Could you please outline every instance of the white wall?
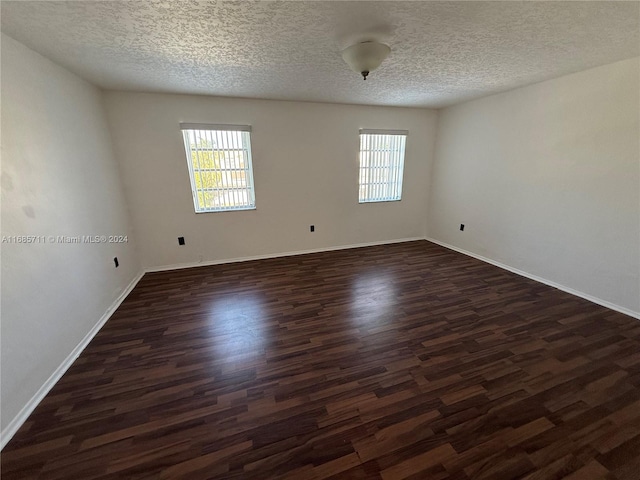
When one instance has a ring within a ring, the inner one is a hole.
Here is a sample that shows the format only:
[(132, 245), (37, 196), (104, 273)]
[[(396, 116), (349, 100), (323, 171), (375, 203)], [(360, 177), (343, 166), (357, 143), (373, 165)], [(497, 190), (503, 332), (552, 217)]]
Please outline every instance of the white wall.
[[(117, 157), (120, 163), (136, 230), (143, 266), (148, 267), (253, 256), (424, 236), (426, 221), (424, 214), (434, 140), (436, 112), (422, 109), (372, 107), (159, 94), (108, 92), (105, 99)], [(195, 214), (180, 127), (180, 122), (252, 125), (252, 147), (257, 210), (248, 211)], [(408, 129), (403, 196), (400, 202), (358, 205), (358, 170), (359, 128)], [(185, 236), (186, 246), (178, 247), (177, 236)], [(311, 224), (316, 226), (315, 234), (308, 231)]]
[[(4, 432), (137, 275), (140, 268), (237, 258), (419, 237), (428, 236), (639, 313), (640, 309), (640, 243), (639, 60), (628, 60), (448, 108), (439, 113), (438, 141), (435, 145), (436, 111), (420, 109), (390, 108), (156, 94), (108, 92), (103, 95), (96, 88), (2, 34), (2, 235), (129, 235), (128, 244), (2, 244), (1, 403)], [(194, 214), (179, 122), (251, 124), (257, 207), (255, 211)], [(361, 205), (357, 203), (358, 128), (409, 129), (402, 202)], [(137, 254), (128, 209), (136, 226)], [(177, 246), (177, 236), (185, 236), (187, 245)], [(116, 270), (111, 260), (117, 255), (122, 265)]]
[[(1, 42), (2, 220), (2, 236), (43, 235), (46, 242), (28, 245), (7, 243), (1, 244), (2, 276), (1, 374), (2, 429), (4, 434), (16, 425), (17, 416), (104, 314), (141, 269), (134, 250), (131, 227), (99, 90), (3, 34)], [(54, 244), (45, 238), (51, 235), (98, 235), (123, 234), (129, 236), (129, 244)], [(117, 256), (122, 264), (116, 270), (112, 258)]]
[[(637, 58), (619, 62), (444, 109), (439, 114), (438, 135), (429, 206), (429, 234), (432, 238), (524, 271), (632, 311), (640, 313), (640, 241), (639, 62)], [(466, 225), (464, 232), (458, 231), (461, 223)]]

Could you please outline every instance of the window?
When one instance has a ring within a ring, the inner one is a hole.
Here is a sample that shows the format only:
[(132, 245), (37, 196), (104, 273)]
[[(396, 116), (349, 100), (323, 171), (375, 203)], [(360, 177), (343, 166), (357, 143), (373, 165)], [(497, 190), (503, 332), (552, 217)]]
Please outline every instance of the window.
[(360, 161), (359, 184), (359, 202), (363, 203), (401, 200), (405, 147), (408, 131), (382, 130), (369, 130), (361, 129), (360, 134)]
[(196, 213), (242, 210), (255, 209), (255, 200), (250, 140), (251, 126), (222, 125), (180, 124), (184, 139), (186, 155), (191, 182), (194, 205)]

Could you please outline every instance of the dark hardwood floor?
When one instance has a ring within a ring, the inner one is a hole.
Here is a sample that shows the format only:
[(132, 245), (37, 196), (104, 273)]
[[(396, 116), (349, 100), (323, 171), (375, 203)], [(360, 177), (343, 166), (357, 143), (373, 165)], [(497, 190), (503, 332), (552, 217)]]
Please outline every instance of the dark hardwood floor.
[(424, 241), (147, 274), (1, 453), (2, 479), (56, 479), (281, 478), (304, 479), (344, 478), (363, 479), (640, 479), (640, 322), (565, 293)]

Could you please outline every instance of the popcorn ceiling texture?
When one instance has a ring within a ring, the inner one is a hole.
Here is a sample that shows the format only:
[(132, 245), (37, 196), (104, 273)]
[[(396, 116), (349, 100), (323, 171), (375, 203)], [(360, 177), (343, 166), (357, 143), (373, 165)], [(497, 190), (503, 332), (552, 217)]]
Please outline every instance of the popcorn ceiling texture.
[[(377, 105), (440, 107), (615, 61), (640, 55), (639, 2), (317, 2), (305, 1), (285, 2), (119, 1), (25, 2), (1, 1), (1, 31), (102, 88)], [(354, 42), (373, 38), (388, 43), (393, 50), (387, 60), (365, 82), (342, 61), (340, 51)]]

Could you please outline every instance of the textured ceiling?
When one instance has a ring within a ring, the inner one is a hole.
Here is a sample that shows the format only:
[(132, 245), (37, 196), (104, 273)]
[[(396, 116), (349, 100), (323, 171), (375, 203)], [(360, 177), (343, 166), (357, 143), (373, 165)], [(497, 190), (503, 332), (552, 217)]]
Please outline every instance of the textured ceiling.
[[(229, 96), (382, 105), (439, 107), (623, 59), (640, 55), (639, 17), (640, 2), (430, 2), (306, 1), (278, 2), (142, 1), (73, 1), (69, 2), (1, 1), (1, 29), (5, 33), (97, 85), (107, 89), (207, 94)], [(344, 63), (339, 51), (355, 42), (373, 38), (389, 44), (393, 51), (379, 69), (365, 82)]]

